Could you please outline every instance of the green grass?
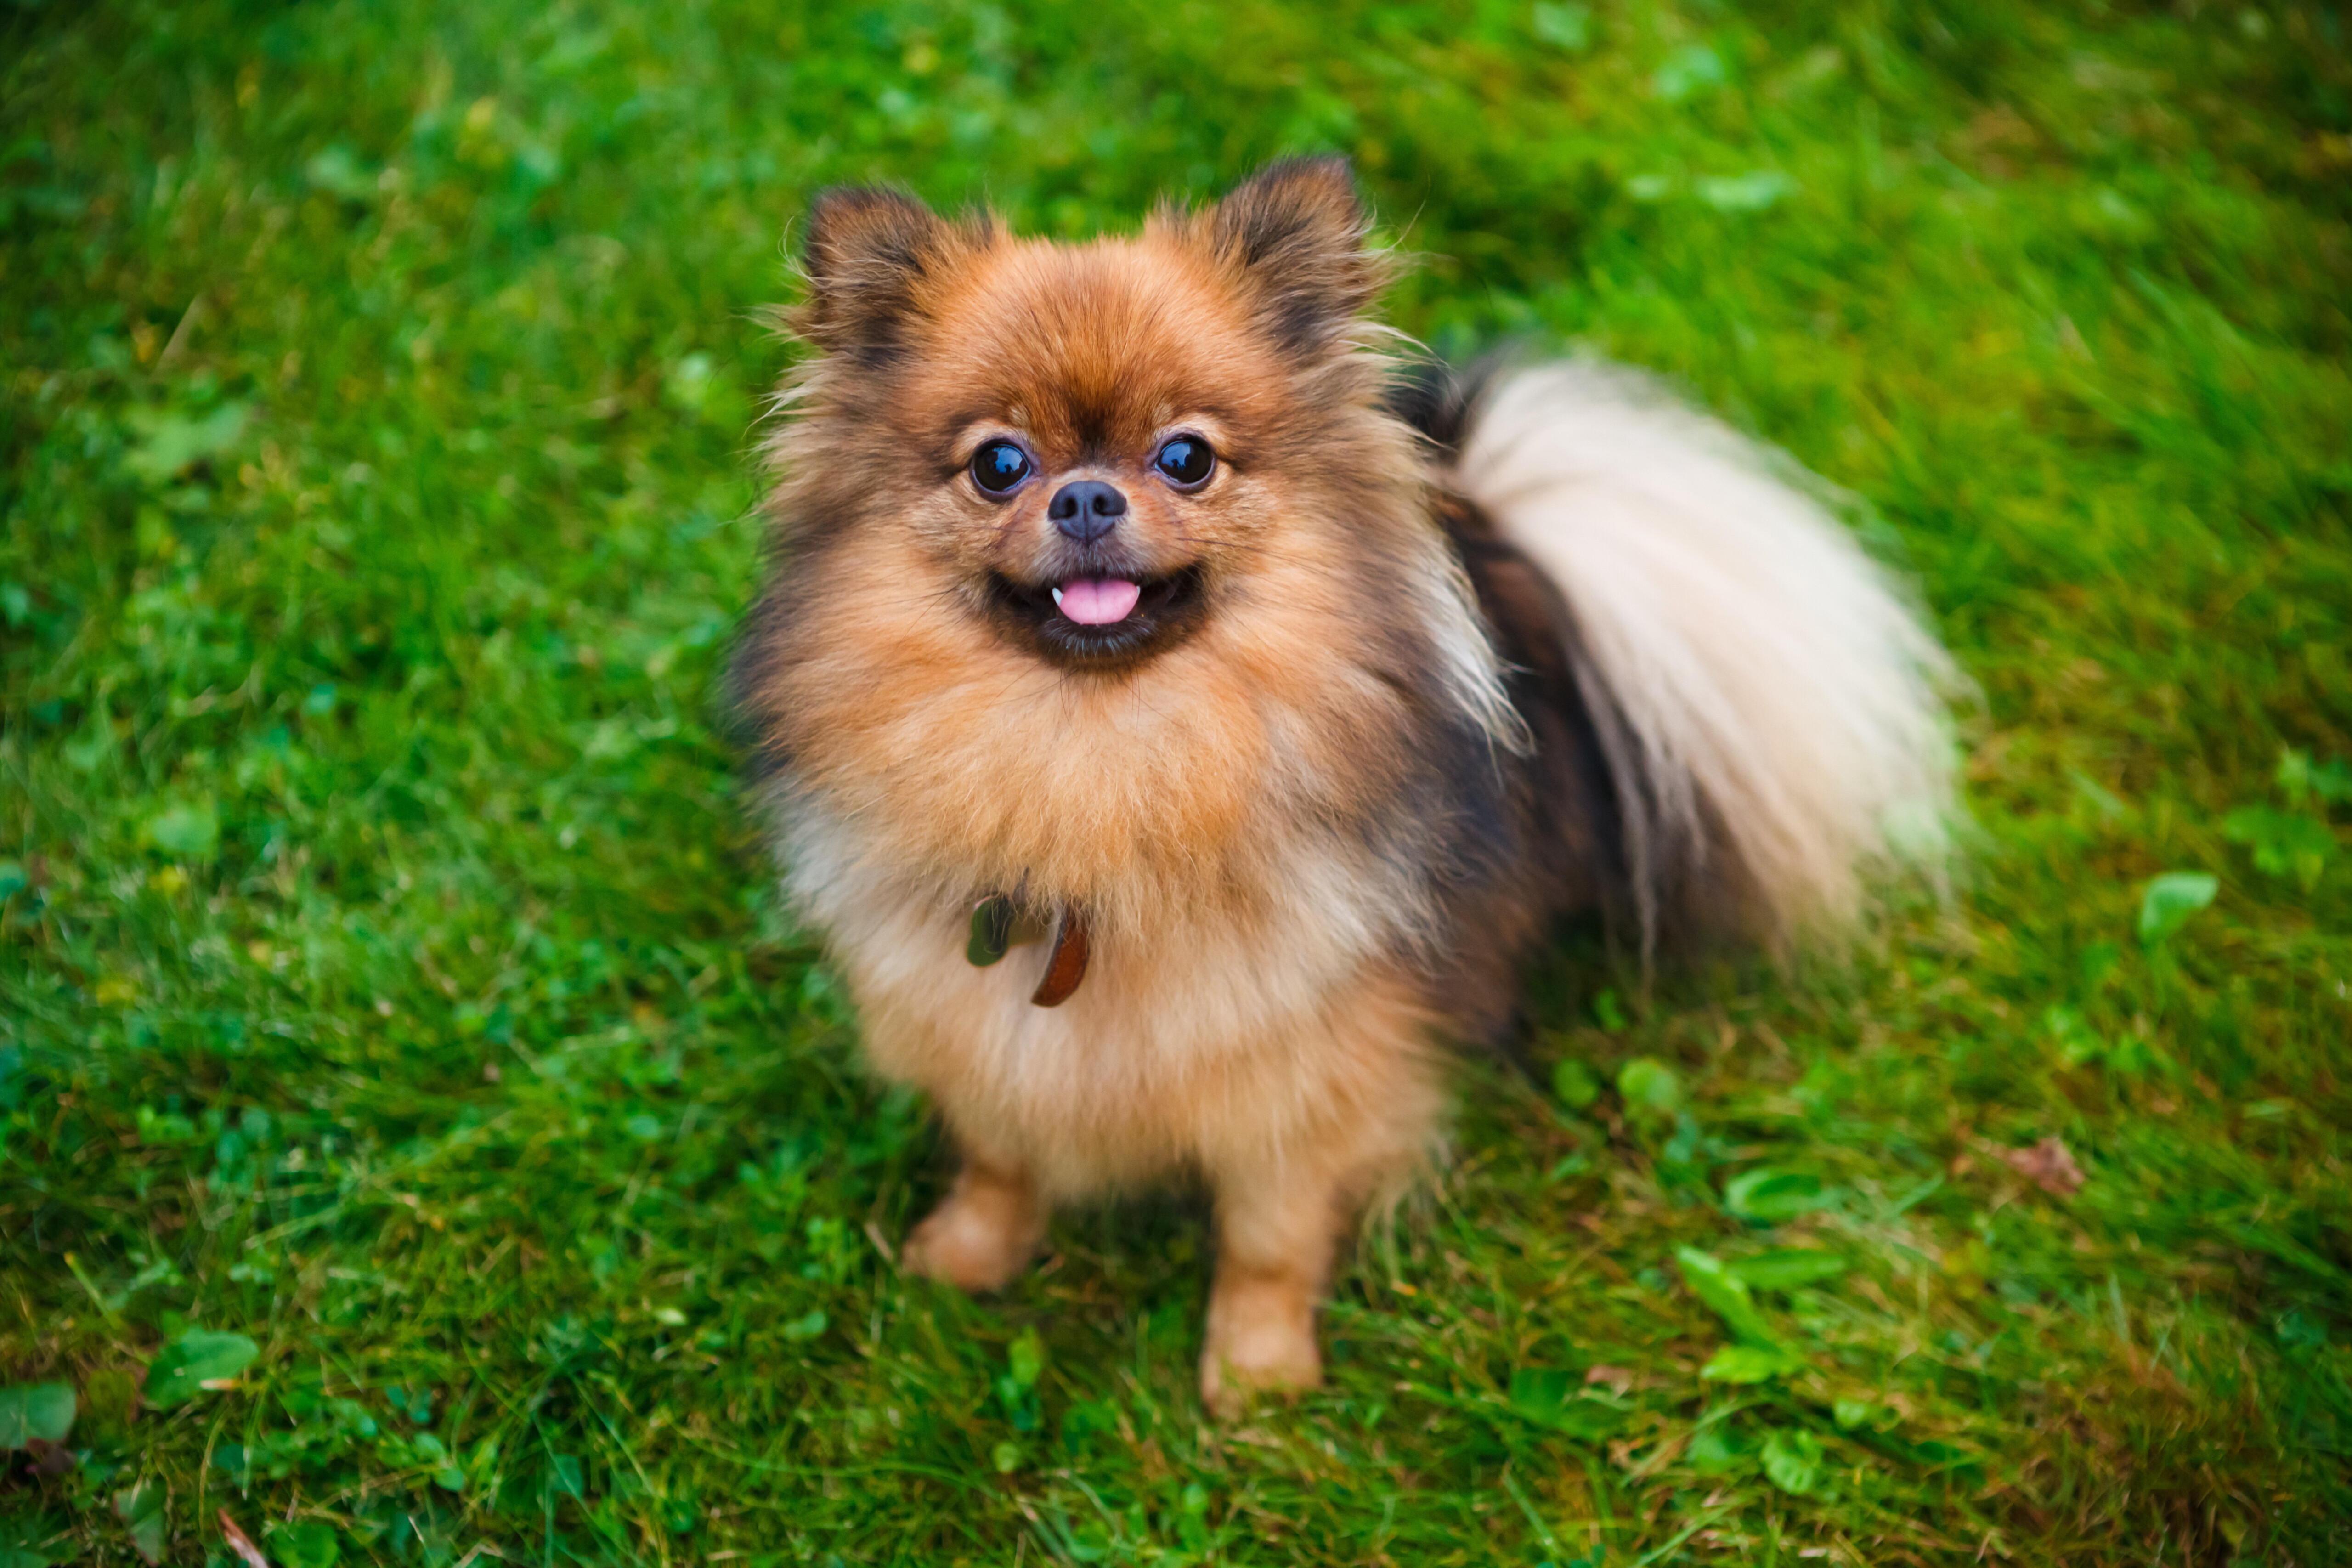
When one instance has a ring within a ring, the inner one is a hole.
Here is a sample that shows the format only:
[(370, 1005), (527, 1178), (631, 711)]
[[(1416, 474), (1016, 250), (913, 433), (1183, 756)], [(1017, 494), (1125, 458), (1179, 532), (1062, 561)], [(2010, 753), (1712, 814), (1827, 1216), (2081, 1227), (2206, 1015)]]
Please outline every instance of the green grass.
[[(0, 42), (0, 1386), (73, 1389), (72, 1467), (6, 1455), (0, 1563), (226, 1561), (221, 1509), (286, 1565), (510, 1562), (2325, 1563), (2352, 1555), (2352, 43), (2340, 8), (1953, 4), (1205, 5), (1180, 0), (1005, 7), (243, 3), (15, 8)], [(711, 691), (759, 567), (749, 446), (786, 353), (756, 322), (790, 288), (780, 247), (818, 185), (883, 177), (1055, 234), (1132, 224), (1162, 189), (1212, 193), (1282, 151), (1346, 150), (1417, 269), (1393, 296), (1399, 324), (1449, 350), (1510, 334), (1576, 340), (1659, 371), (1853, 492), (1858, 520), (1909, 567), (1983, 698), (1968, 731), (1972, 869), (1950, 908), (1906, 907), (1847, 965), (1672, 974), (1647, 995), (1581, 947), (1541, 965), (1531, 1073), (1472, 1064), (1452, 1170), (1351, 1259), (1328, 1317), (1329, 1388), (1219, 1428), (1194, 1395), (1207, 1232), (1182, 1196), (1062, 1217), (1047, 1266), (990, 1302), (900, 1279), (885, 1251), (939, 1188), (942, 1152), (919, 1105), (861, 1077), (853, 1018), (772, 900)], [(2142, 937), (2143, 889), (2168, 871), (2218, 878), (2213, 902)], [(2088, 1179), (2071, 1197), (2028, 1182), (2004, 1156), (2055, 1137)]]

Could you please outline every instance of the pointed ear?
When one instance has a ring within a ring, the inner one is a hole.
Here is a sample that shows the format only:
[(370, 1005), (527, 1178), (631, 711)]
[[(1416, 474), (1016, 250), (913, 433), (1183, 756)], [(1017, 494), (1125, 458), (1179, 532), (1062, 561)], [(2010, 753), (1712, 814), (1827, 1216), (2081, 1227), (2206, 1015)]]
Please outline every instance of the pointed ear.
[(871, 187), (834, 187), (819, 194), (813, 205), (802, 266), (809, 283), (809, 299), (794, 319), (798, 330), (823, 348), (880, 363), (895, 356), (905, 321), (917, 310), (917, 287), (952, 246), (955, 229), (914, 198), (897, 192)]
[(1307, 356), (1332, 347), (1348, 324), (1370, 308), (1384, 280), (1385, 269), (1363, 244), (1370, 225), (1347, 159), (1328, 156), (1280, 161), (1265, 167), (1217, 205), (1208, 216), (1209, 242), (1219, 257), (1240, 271), (1255, 300), (1260, 323), (1286, 350)]

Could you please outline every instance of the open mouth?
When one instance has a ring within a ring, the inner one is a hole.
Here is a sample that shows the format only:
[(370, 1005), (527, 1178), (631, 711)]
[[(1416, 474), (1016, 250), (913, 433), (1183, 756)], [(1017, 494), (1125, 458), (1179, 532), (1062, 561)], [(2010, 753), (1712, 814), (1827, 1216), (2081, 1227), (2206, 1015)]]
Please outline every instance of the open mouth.
[(1203, 606), (1201, 571), (1196, 565), (1160, 576), (1085, 575), (1034, 585), (1019, 584), (999, 574), (990, 583), (991, 607), (1001, 625), (1033, 649), (1058, 662), (1090, 665), (1118, 664), (1165, 650), (1199, 625)]

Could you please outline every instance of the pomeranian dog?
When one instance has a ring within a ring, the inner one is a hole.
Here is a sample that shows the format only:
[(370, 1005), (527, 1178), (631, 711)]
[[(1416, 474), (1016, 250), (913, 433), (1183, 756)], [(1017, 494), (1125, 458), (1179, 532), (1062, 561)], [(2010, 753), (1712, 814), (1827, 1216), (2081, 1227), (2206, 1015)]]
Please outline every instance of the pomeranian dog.
[(1778, 948), (1854, 916), (1874, 861), (1933, 847), (1950, 789), (1941, 651), (1905, 598), (1782, 463), (1613, 368), (1554, 363), (1467, 381), (1390, 351), (1403, 340), (1368, 319), (1385, 274), (1348, 164), (1335, 158), (1276, 163), (1206, 210), (1163, 205), (1136, 237), (1068, 245), (1016, 237), (988, 215), (947, 219), (891, 191), (835, 189), (814, 205), (793, 329), (814, 353), (785, 386), (772, 457), (772, 577), (742, 633), (733, 679), (792, 903), (821, 933), (856, 1002), (873, 1067), (931, 1097), (961, 1155), (950, 1192), (903, 1243), (902, 1266), (973, 1291), (1003, 1287), (1034, 1253), (1053, 1205), (1187, 1173), (1213, 1191), (1217, 1251), (1200, 1375), (1211, 1408), (1318, 1381), (1317, 1306), (1353, 1216), (1409, 1184), (1441, 1131), (1447, 1045), (1493, 1037), (1513, 1019), (1516, 968), (1560, 914), (1600, 910), (1642, 944), (1727, 935)]

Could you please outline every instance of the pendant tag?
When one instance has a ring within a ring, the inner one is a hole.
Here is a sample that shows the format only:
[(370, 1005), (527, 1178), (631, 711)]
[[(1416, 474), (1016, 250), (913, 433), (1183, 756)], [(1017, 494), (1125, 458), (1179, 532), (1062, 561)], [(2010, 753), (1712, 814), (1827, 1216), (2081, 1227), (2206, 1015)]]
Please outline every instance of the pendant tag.
[[(966, 949), (967, 962), (975, 967), (986, 968), (999, 963), (1012, 948), (1044, 940), (1048, 929), (1044, 921), (1015, 905), (1011, 898), (999, 892), (982, 900), (971, 909)], [(1075, 909), (1064, 910), (1052, 929), (1054, 939), (1045, 973), (1032, 997), (1034, 1005), (1056, 1007), (1074, 994), (1085, 976), (1091, 951), (1083, 920)]]
[(1013, 910), (1010, 900), (1002, 895), (992, 895), (975, 905), (971, 910), (966, 952), (967, 961), (975, 967), (988, 967), (1000, 961), (1008, 950)]
[(994, 893), (976, 903), (971, 911), (966, 951), (967, 961), (975, 967), (988, 967), (1002, 960), (1012, 948), (1042, 940), (1046, 933), (1045, 924), (1036, 917), (1016, 908), (1010, 897)]
[(1078, 988), (1085, 976), (1089, 960), (1089, 944), (1085, 924), (1076, 908), (1066, 910), (1059, 921), (1045, 975), (1032, 997), (1033, 1005), (1043, 1007), (1056, 1007), (1068, 999)]

